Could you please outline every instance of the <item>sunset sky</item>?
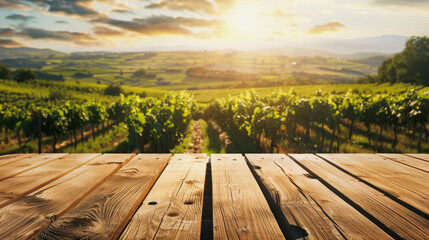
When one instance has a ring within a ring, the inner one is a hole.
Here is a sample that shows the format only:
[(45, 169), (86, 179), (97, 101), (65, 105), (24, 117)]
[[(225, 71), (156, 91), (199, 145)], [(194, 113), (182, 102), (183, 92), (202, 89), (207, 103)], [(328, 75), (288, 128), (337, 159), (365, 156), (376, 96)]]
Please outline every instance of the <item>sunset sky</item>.
[(253, 0), (97, 0), (0, 0), (0, 46), (11, 47), (24, 46), (42, 48), (50, 48), (62, 51), (123, 51), (146, 50), (163, 48), (170, 49), (180, 46), (188, 46), (211, 49), (222, 48), (261, 48), (265, 46), (277, 46), (318, 39), (348, 39), (386, 35), (410, 36), (415, 35), (429, 35), (429, 0)]

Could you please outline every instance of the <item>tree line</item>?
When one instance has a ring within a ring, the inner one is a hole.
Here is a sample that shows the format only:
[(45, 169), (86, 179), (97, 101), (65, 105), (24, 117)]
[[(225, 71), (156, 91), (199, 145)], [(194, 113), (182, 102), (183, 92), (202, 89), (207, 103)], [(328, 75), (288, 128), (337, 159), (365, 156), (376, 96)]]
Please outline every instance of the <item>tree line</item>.
[(359, 80), (360, 82), (381, 83), (389, 82), (393, 83), (402, 82), (429, 86), (429, 38), (426, 36), (414, 36), (407, 40), (405, 45), (405, 49), (401, 52), (394, 55), (394, 56), (383, 61), (381, 65), (378, 69), (378, 75), (374, 77), (368, 76)]

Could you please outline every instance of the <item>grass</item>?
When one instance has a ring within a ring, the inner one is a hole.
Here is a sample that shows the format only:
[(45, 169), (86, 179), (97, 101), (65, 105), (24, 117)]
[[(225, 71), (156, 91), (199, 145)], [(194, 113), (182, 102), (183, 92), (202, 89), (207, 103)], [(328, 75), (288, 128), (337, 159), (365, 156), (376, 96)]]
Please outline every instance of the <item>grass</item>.
[(118, 126), (113, 126), (104, 136), (100, 134), (93, 140), (91, 136), (84, 144), (79, 144), (75, 150), (73, 146), (71, 146), (63, 149), (59, 149), (58, 153), (59, 152), (72, 153), (98, 153), (115, 152), (116, 149), (124, 139), (127, 139), (128, 131), (122, 124)]
[(213, 126), (202, 119), (199, 119), (200, 123), (203, 133), (204, 143), (202, 152), (209, 154), (218, 153), (226, 153), (226, 146), (220, 141), (219, 134), (213, 127)]
[(175, 146), (175, 147), (172, 151), (172, 153), (184, 153), (189, 147), (192, 142), (192, 127), (194, 124), (194, 120), (191, 120), (188, 125), (186, 130), (184, 134), (184, 138), (183, 138), (182, 142)]

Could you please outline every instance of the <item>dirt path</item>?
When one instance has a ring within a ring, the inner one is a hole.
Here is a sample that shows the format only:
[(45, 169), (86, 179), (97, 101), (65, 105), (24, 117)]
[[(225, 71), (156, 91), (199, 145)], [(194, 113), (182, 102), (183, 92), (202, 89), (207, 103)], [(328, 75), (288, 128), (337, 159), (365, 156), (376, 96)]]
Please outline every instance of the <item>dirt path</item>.
[(231, 142), (226, 132), (223, 132), (219, 125), (217, 124), (213, 121), (209, 121), (209, 124), (211, 124), (215, 130), (219, 133), (219, 139), (221, 143), (225, 146), (227, 146), (231, 144)]
[(201, 153), (203, 148), (204, 140), (202, 129), (200, 124), (198, 120), (196, 121), (195, 121), (192, 127), (192, 133), (191, 142), (188, 149), (184, 152), (187, 153)]

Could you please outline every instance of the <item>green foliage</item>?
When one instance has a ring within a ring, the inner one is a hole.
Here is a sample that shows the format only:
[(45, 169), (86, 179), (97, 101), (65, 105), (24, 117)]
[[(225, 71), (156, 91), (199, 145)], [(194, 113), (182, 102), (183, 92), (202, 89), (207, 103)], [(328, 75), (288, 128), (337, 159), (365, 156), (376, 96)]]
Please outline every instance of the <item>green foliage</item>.
[(49, 90), (49, 99), (52, 100), (60, 100), (70, 99), (71, 97), (70, 93), (67, 91), (63, 91), (59, 89), (53, 88)]
[(196, 104), (191, 94), (181, 92), (179, 93), (166, 95), (163, 99), (149, 98), (142, 99), (136, 95), (131, 95), (127, 97), (122, 96), (119, 100), (113, 103), (108, 107), (103, 103), (96, 101), (89, 102), (82, 104), (67, 102), (40, 107), (31, 106), (22, 108), (5, 104), (0, 104), (0, 126), (12, 132), (16, 132), (20, 129), (24, 129), (25, 136), (34, 137), (38, 129), (39, 119), (41, 123), (41, 131), (44, 135), (54, 138), (53, 147), (54, 151), (58, 138), (69, 131), (73, 132), (76, 141), (76, 131), (90, 125), (93, 131), (93, 139), (95, 142), (94, 127), (98, 125), (103, 124), (109, 120), (114, 120), (117, 124), (124, 123), (129, 132), (129, 136), (130, 152), (132, 147), (144, 152), (144, 146), (149, 143), (153, 145), (153, 151), (158, 152), (169, 152), (176, 144), (182, 140), (187, 127), (196, 109)]
[(112, 85), (107, 86), (104, 91), (104, 95), (115, 96), (119, 96), (119, 95), (124, 93), (123, 89), (120, 86), (111, 84)]
[(77, 72), (73, 74), (72, 77), (75, 78), (92, 78), (93, 76), (93, 74), (89, 72)]
[(147, 71), (144, 69), (139, 69), (135, 71), (132, 75), (134, 77), (143, 77), (147, 75)]
[(11, 79), (11, 72), (9, 68), (5, 65), (1, 63), (0, 64), (0, 79)]
[(23, 68), (19, 69), (15, 72), (14, 80), (18, 82), (24, 82), (28, 80), (35, 80), (37, 77), (34, 72), (30, 69), (26, 69)]
[(156, 78), (156, 74), (152, 74), (148, 73), (148, 71), (144, 69), (139, 69), (135, 71), (132, 75), (132, 77), (137, 78), (156, 79), (154, 78)]
[[(350, 91), (343, 95), (320, 95), (307, 98), (301, 98), (289, 93), (278, 91), (265, 98), (261, 98), (253, 92), (216, 100), (209, 106), (207, 114), (213, 119), (232, 137), (239, 136), (241, 140), (254, 142), (261, 152), (266, 151), (273, 152), (275, 148), (279, 149), (278, 143), (286, 139), (291, 143), (301, 143), (301, 134), (296, 130), (304, 128), (306, 143), (310, 139), (309, 131), (312, 126), (321, 128), (319, 132), (324, 133), (324, 125), (330, 129), (330, 140), (329, 151), (332, 150), (333, 140), (338, 141), (338, 132), (343, 121), (349, 121), (349, 140), (351, 140), (353, 127), (356, 122), (360, 122), (367, 127), (368, 140), (369, 144), (371, 140), (371, 126), (379, 126), (380, 132), (389, 127), (395, 134), (395, 140), (392, 147), (395, 148), (397, 141), (397, 135), (398, 127), (412, 131), (418, 127), (420, 131), (419, 144), (419, 151), (421, 147), (422, 135), (429, 120), (429, 96), (427, 92), (421, 93), (410, 91), (403, 94), (354, 94)], [(321, 141), (323, 146), (324, 134)], [(263, 149), (268, 145), (270, 149)]]
[(400, 53), (396, 54), (391, 58), (385, 60), (379, 68), (378, 73), (378, 82), (404, 82), (425, 85), (429, 85), (429, 38), (426, 36), (418, 37), (412, 36), (406, 43), (405, 49)]

